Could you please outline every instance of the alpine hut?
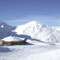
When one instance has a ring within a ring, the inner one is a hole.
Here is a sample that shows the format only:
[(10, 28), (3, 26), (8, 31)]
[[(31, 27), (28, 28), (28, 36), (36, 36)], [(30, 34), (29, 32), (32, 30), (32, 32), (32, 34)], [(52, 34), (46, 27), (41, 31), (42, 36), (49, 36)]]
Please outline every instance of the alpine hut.
[(2, 45), (22, 45), (26, 43), (26, 39), (24, 38), (22, 38), (14, 36), (9, 36), (3, 39), (2, 40)]

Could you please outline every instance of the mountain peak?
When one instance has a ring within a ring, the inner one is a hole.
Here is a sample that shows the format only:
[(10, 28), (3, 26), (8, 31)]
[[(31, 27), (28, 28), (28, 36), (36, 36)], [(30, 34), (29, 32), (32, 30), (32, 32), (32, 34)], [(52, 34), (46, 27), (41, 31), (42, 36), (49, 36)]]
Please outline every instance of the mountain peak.
[(18, 27), (15, 29), (16, 34), (21, 35), (21, 34), (29, 36), (33, 39), (42, 40), (40, 41), (48, 42), (52, 42), (50, 43), (54, 42), (52, 43), (57, 42), (58, 42), (59, 39), (60, 41), (60, 36), (59, 38), (60, 32), (57, 31), (43, 24), (41, 24), (37, 21), (32, 21), (28, 23), (20, 26), (16, 26)]
[(32, 26), (39, 27), (48, 27), (46, 25), (42, 24), (37, 21), (32, 21), (28, 23), (27, 22), (26, 26), (31, 26), (34, 27)]
[(35, 24), (39, 22), (37, 21), (32, 21), (30, 22), (29, 23)]
[(4, 22), (0, 21), (0, 39), (1, 39), (7, 36), (11, 35), (11, 32), (14, 27), (13, 27), (9, 25)]
[(28, 24), (36, 25), (37, 24), (41, 24), (37, 21), (29, 21), (31, 22), (27, 23)]

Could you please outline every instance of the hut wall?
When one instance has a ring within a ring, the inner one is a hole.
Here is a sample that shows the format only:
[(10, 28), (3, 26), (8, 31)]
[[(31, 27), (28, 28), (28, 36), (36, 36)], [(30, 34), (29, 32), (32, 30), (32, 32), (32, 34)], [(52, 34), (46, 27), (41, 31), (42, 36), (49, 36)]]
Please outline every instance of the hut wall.
[(21, 45), (25, 44), (25, 41), (22, 41), (18, 42), (7, 42), (8, 45)]
[(26, 43), (26, 39), (23, 41), (16, 41), (12, 42), (2, 41), (3, 43), (7, 43), (7, 45), (22, 45)]

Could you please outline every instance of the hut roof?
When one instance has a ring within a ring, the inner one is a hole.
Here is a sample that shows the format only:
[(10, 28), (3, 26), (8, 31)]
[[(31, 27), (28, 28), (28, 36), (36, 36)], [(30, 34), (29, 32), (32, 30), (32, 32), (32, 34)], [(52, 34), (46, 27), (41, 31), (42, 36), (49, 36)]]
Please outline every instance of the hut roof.
[(25, 39), (26, 38), (22, 38), (14, 36), (9, 36), (1, 40), (4, 41), (9, 41), (7, 42), (16, 41), (24, 41)]

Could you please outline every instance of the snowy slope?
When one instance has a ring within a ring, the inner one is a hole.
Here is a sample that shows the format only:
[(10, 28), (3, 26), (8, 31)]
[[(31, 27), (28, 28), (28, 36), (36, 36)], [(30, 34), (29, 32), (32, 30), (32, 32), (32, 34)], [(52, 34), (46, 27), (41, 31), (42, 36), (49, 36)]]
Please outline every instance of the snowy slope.
[(0, 39), (5, 37), (11, 35), (11, 31), (13, 28), (13, 27), (8, 25), (5, 23), (0, 21)]
[(47, 52), (40, 54), (35, 54), (28, 57), (27, 60), (38, 60), (36, 59), (41, 60), (60, 60), (60, 49), (56, 49), (58, 50), (52, 50), (54, 51)]
[(22, 45), (24, 46), (21, 45), (19, 46), (6, 46), (0, 47), (0, 60), (60, 60), (60, 47), (58, 46), (54, 46), (52, 45), (53, 46), (49, 46), (47, 45), (48, 46), (44, 46), (30, 45), (24, 45), (26, 46)]
[(58, 27), (51, 27), (54, 29), (58, 31), (60, 31), (60, 26)]
[(19, 26), (17, 26), (15, 30), (16, 34), (20, 35), (21, 34), (27, 35), (32, 37), (32, 39), (36, 39), (41, 41), (46, 42), (56, 43), (60, 42), (60, 31), (56, 31), (58, 30), (51, 28), (53, 27), (49, 27), (45, 25), (41, 24), (40, 23), (36, 21), (31, 21), (33, 22), (30, 22), (26, 24)]

